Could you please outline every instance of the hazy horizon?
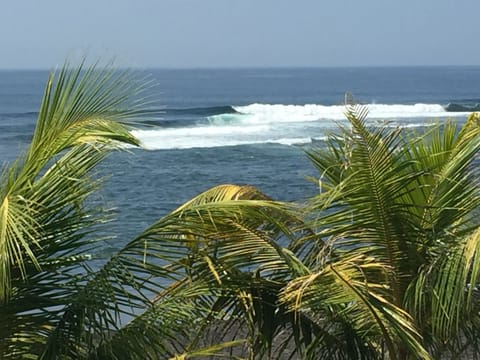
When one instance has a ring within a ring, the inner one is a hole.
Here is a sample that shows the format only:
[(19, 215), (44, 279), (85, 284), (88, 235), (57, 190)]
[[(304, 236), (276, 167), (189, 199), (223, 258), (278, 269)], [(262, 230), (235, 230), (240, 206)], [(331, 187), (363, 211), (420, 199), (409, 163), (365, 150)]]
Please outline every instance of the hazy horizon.
[[(324, 66), (225, 66), (209, 67), (205, 66), (179, 67), (170, 67), (166, 66), (160, 67), (145, 67), (119, 66), (118, 69), (128, 69), (144, 71), (159, 70), (170, 70), (174, 71), (179, 70), (191, 71), (200, 70), (262, 70), (271, 70), (314, 69), (360, 69), (403, 68), (480, 68), (480, 65), (470, 65), (440, 64), (438, 65), (358, 65)], [(63, 65), (58, 63), (55, 67), (21, 68), (0, 68), (0, 71), (5, 72), (19, 72), (23, 71), (28, 72), (47, 72), (52, 70), (56, 67)], [(74, 61), (73, 64), (77, 64)]]

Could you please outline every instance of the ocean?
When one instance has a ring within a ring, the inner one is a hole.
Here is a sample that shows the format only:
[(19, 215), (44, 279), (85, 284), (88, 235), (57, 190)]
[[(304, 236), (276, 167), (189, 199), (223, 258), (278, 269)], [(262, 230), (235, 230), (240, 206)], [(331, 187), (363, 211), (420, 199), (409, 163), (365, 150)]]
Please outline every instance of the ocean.
[[(112, 154), (99, 170), (109, 178), (99, 196), (106, 207), (115, 209), (116, 220), (108, 225), (107, 233), (116, 237), (103, 243), (102, 249), (97, 255), (102, 258), (119, 248), (156, 220), (202, 191), (221, 183), (249, 184), (254, 185), (274, 199), (286, 201), (302, 200), (315, 194), (319, 189), (305, 178), (316, 174), (303, 152), (305, 147), (314, 144), (320, 147), (326, 135), (344, 121), (343, 104), (346, 91), (352, 93), (357, 101), (369, 107), (371, 124), (386, 124), (390, 126), (419, 127), (448, 118), (464, 121), (469, 112), (480, 109), (480, 67), (366, 67), (358, 68), (217, 69), (146, 70), (158, 84), (158, 102), (164, 105), (162, 116), (134, 131), (143, 144), (143, 149), (131, 149)], [(15, 158), (27, 145), (31, 137), (48, 71), (0, 71), (0, 162), (5, 163)]]

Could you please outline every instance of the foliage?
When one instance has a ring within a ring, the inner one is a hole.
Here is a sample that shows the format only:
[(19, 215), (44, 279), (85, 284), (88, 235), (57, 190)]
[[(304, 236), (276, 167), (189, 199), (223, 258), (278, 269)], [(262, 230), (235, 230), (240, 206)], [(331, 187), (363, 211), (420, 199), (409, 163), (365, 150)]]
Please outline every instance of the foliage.
[[(335, 254), (341, 261), (351, 256), (367, 256), (383, 266), (381, 271), (372, 274), (366, 273), (366, 283), (382, 283), (386, 291), (386, 300), (408, 312), (413, 318), (416, 327), (423, 338), (423, 344), (436, 359), (440, 356), (461, 356), (465, 349), (478, 352), (478, 283), (479, 249), (478, 234), (480, 222), (478, 215), (480, 196), (474, 159), (480, 147), (479, 114), (472, 114), (462, 128), (450, 120), (421, 134), (408, 132), (386, 126), (369, 129), (366, 124), (366, 108), (359, 106), (349, 106), (346, 114), (351, 127), (330, 138), (327, 149), (312, 149), (307, 153), (321, 174), (322, 193), (311, 202), (309, 216), (320, 237), (330, 239)], [(402, 357), (405, 350), (399, 349)]]
[[(0, 188), (0, 358), (5, 359), (26, 358), (30, 359), (161, 358), (179, 355), (188, 356), (188, 337), (183, 341), (176, 341), (201, 322), (202, 308), (193, 301), (200, 294), (212, 292), (207, 285), (199, 284), (190, 287), (168, 288), (168, 280), (184, 277), (180, 264), (163, 264), (169, 259), (159, 244), (149, 244), (145, 239), (151, 231), (134, 240), (116, 254), (100, 269), (89, 268), (89, 255), (98, 245), (99, 226), (110, 218), (110, 214), (89, 200), (103, 180), (95, 171), (97, 165), (113, 150), (125, 144), (140, 145), (129, 131), (129, 124), (148, 113), (150, 84), (149, 79), (138, 79), (129, 72), (98, 66), (74, 68), (66, 64), (58, 73), (52, 73), (48, 79), (35, 130), (30, 146), (17, 160), (2, 170)], [(235, 342), (208, 349), (192, 349), (199, 353), (216, 353)], [(171, 227), (174, 218), (168, 217), (161, 223)]]
[(129, 133), (129, 124), (147, 113), (149, 82), (135, 80), (129, 73), (96, 66), (72, 68), (67, 65), (49, 78), (30, 148), (2, 172), (0, 183), (0, 358), (9, 359), (182, 359), (218, 356), (234, 358), (377, 359), (460, 357), (466, 349), (478, 354), (480, 245), (479, 190), (474, 160), (480, 146), (480, 117), (474, 113), (461, 128), (451, 121), (418, 134), (386, 126), (368, 126), (366, 108), (353, 105), (346, 108), (348, 126), (330, 136), (324, 147), (307, 149), (307, 155), (319, 172), (320, 193), (305, 204), (276, 203), (251, 186), (221, 185), (204, 192), (164, 217), (128, 243), (99, 268), (90, 268), (88, 253), (98, 245), (99, 226), (109, 219), (109, 213), (88, 199), (103, 183), (94, 169), (113, 150), (126, 144), (137, 146), (139, 141)]
[[(348, 127), (342, 127), (339, 134), (332, 134), (324, 147), (308, 149), (307, 154), (319, 171), (320, 194), (316, 196), (304, 207), (290, 207), (283, 220), (277, 214), (268, 221), (278, 230), (280, 237), (259, 238), (252, 244), (243, 237), (217, 242), (201, 251), (215, 251), (206, 258), (191, 256), (203, 266), (195, 271), (204, 279), (210, 278), (223, 288), (224, 297), (217, 300), (216, 308), (229, 306), (224, 319), (242, 319), (250, 335), (251, 353), (256, 357), (291, 358), (390, 359), (456, 357), (468, 356), (479, 352), (477, 339), (479, 326), (478, 298), (479, 252), (479, 190), (475, 162), (480, 145), (479, 115), (473, 113), (461, 128), (451, 120), (418, 133), (388, 126), (368, 126), (366, 107), (347, 106)], [(290, 354), (284, 350), (293, 345), (294, 349)]]

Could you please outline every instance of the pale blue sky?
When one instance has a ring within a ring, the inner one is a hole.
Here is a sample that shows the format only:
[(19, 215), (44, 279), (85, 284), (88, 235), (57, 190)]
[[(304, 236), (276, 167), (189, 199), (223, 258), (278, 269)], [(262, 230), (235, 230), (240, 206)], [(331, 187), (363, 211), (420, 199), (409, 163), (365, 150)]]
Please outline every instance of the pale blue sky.
[(88, 52), (90, 58), (116, 58), (119, 64), (131, 67), (212, 67), (329, 66), (408, 65), (480, 65), (480, 0), (292, 0), (78, 0), (3, 0), (0, 6), (0, 68), (49, 68), (62, 63), (66, 57), (78, 57)]

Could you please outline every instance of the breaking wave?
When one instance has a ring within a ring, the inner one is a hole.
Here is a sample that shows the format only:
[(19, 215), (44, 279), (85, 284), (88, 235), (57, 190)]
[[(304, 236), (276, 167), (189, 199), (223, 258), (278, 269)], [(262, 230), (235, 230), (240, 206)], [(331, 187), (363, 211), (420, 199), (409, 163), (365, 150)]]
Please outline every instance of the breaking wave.
[[(135, 135), (139, 138), (146, 149), (182, 149), (198, 147), (216, 147), (264, 143), (273, 143), (289, 145), (303, 144), (323, 139), (328, 132), (335, 128), (336, 124), (345, 120), (345, 107), (341, 105), (326, 105), (314, 104), (300, 105), (266, 104), (255, 103), (250, 105), (234, 106), (220, 106), (200, 108), (170, 109), (165, 109), (165, 118), (156, 120), (149, 123), (150, 127), (134, 131)], [(416, 104), (372, 104), (366, 105), (369, 112), (368, 118), (372, 120), (386, 120), (389, 126), (418, 127), (427, 125), (428, 121), (451, 117), (463, 117), (470, 113), (452, 105), (428, 104), (420, 103)]]

